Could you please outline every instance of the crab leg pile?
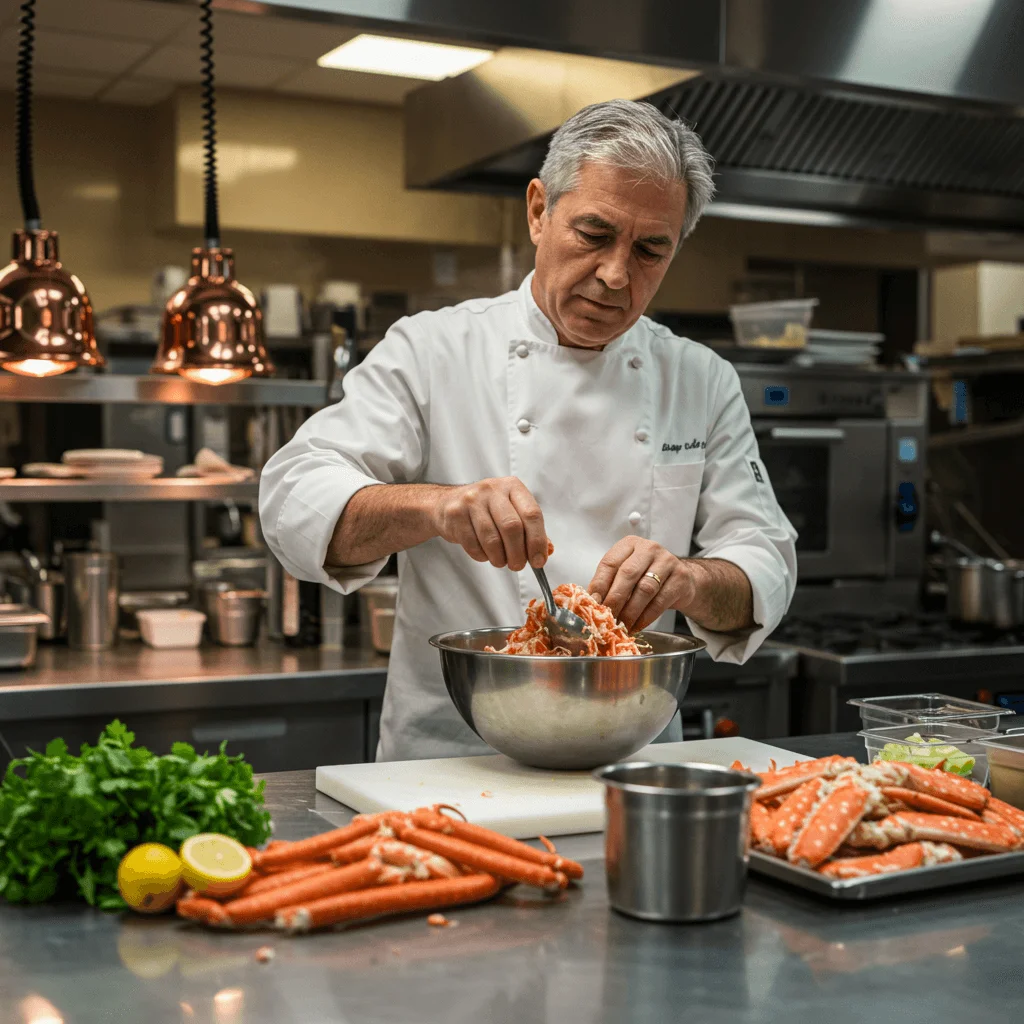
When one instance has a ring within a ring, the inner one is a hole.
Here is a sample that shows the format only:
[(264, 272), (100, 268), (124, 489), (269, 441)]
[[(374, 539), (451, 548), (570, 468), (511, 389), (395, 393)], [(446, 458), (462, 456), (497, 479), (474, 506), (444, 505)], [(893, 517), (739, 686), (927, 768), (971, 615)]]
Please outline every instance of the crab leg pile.
[(762, 785), (756, 792), (750, 820), (751, 847), (834, 878), (854, 878), (961, 860), (964, 856), (1024, 849), (1024, 812), (991, 796), (988, 790), (971, 780), (937, 768), (931, 770), (905, 762), (879, 761), (863, 766), (852, 758), (830, 756), (760, 773)]
[(560, 857), (551, 842), (543, 839), (545, 851), (445, 814), (443, 804), (407, 812), (387, 812), (358, 816), (347, 826), (298, 842), (272, 842), (264, 851), (252, 851), (253, 871), (250, 881), (229, 899), (220, 901), (189, 893), (176, 904), (180, 916), (221, 928), (267, 925), (294, 932), (416, 911), (430, 911), (487, 900), (505, 886), (522, 883), (556, 893), (584, 875), (580, 864)]

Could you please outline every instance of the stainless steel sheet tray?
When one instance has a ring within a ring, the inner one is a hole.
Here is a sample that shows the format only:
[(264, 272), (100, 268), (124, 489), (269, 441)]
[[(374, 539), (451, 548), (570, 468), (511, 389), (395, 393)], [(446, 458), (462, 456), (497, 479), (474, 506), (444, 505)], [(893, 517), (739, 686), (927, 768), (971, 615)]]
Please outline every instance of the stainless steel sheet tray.
[(841, 901), (869, 900), (1018, 875), (1024, 876), (1024, 851), (975, 857), (958, 862), (896, 872), (856, 879), (834, 880), (766, 854), (751, 850), (749, 866), (752, 872), (788, 883), (829, 899)]

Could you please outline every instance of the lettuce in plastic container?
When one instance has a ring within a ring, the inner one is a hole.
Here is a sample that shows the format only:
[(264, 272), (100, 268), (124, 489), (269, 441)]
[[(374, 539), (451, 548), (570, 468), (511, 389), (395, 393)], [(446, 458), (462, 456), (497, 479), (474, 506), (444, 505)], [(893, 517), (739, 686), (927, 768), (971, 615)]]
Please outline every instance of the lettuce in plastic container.
[(926, 738), (915, 732), (902, 743), (890, 742), (885, 744), (878, 756), (880, 760), (906, 762), (930, 769), (942, 766), (944, 770), (966, 777), (970, 776), (975, 765), (975, 758), (938, 738)]

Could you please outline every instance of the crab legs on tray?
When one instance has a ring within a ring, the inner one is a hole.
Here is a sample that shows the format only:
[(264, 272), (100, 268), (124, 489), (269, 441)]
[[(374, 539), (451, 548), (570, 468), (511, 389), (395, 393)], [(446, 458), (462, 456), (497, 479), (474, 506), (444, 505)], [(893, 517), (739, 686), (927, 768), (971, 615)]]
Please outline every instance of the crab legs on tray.
[(905, 762), (879, 761), (863, 766), (851, 758), (831, 756), (761, 773), (762, 785), (756, 792), (750, 823), (751, 845), (756, 849), (835, 878), (853, 878), (960, 860), (964, 856), (1024, 849), (1024, 812), (992, 797), (988, 790), (974, 781), (939, 769), (928, 769)]

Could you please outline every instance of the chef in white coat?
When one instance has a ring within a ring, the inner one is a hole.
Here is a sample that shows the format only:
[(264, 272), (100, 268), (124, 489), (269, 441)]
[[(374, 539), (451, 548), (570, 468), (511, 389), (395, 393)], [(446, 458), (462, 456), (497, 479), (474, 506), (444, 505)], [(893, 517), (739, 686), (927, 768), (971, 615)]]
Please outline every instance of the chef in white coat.
[(527, 602), (539, 594), (528, 566), (545, 564), (550, 581), (585, 583), (629, 628), (670, 627), (677, 609), (718, 660), (743, 663), (777, 625), (792, 597), (796, 576), (795, 533), (777, 503), (759, 453), (735, 369), (708, 348), (677, 336), (643, 316), (681, 242), (692, 231), (713, 192), (710, 160), (694, 132), (647, 104), (616, 100), (583, 109), (555, 132), (543, 167), (526, 192), (529, 230), (536, 249), (535, 269), (515, 292), (401, 319), (345, 381), (345, 399), (313, 415), (266, 464), (260, 486), (260, 514), (267, 543), (289, 573), (349, 593), (376, 577), (394, 551), (399, 553), (399, 595), (377, 757), (386, 760), (480, 753), (488, 749), (463, 722), (447, 694), (430, 636), (443, 631), (522, 623)]

